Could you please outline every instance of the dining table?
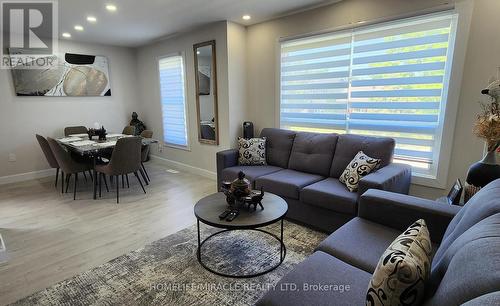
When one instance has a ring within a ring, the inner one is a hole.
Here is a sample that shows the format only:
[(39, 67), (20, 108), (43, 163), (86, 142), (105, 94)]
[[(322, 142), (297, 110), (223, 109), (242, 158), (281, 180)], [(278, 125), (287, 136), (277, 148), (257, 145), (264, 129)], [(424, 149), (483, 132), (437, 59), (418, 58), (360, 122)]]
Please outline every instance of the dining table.
[[(93, 198), (97, 200), (97, 172), (95, 169), (99, 160), (103, 155), (104, 152), (108, 152), (113, 149), (119, 139), (126, 137), (134, 137), (133, 135), (117, 134), (107, 134), (105, 140), (99, 140), (96, 136), (89, 138), (89, 134), (73, 134), (66, 137), (56, 139), (56, 141), (65, 147), (70, 151), (82, 156), (90, 158), (93, 164)], [(158, 143), (158, 140), (151, 138), (146, 138), (142, 137), (142, 145), (145, 146)]]

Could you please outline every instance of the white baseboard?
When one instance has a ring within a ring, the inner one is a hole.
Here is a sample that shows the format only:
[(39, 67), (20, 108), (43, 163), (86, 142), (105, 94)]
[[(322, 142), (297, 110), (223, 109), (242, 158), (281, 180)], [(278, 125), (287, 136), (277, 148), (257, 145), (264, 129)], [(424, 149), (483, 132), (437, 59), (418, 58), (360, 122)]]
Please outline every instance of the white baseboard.
[(17, 174), (6, 176), (0, 177), (0, 185), (24, 181), (46, 177), (54, 175), (55, 177), (55, 169), (44, 169), (46, 170), (42, 170), (24, 173)]
[(187, 172), (205, 177), (214, 180), (216, 180), (216, 173), (208, 170), (196, 167), (190, 165), (175, 161), (167, 159), (154, 155), (150, 155), (150, 158), (154, 161), (158, 162), (165, 165), (169, 167), (175, 168)]
[[(196, 167), (175, 161), (163, 158), (155, 155), (150, 155), (151, 159), (167, 166), (205, 177), (216, 181), (216, 173), (208, 170)], [(8, 184), (42, 178), (51, 176), (55, 176), (55, 169), (47, 169), (43, 170), (17, 174), (6, 176), (0, 177), (0, 185)]]

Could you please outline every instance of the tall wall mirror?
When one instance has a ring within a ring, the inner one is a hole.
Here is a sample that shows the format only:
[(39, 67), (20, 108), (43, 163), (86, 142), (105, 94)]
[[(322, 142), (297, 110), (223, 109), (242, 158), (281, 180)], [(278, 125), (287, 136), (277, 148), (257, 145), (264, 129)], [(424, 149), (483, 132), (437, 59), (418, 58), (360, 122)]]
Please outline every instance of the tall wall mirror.
[(216, 50), (215, 41), (209, 41), (194, 45), (194, 60), (196, 80), (197, 113), (198, 125), (198, 138), (201, 143), (219, 145), (218, 128), (218, 112), (217, 89), (216, 62)]

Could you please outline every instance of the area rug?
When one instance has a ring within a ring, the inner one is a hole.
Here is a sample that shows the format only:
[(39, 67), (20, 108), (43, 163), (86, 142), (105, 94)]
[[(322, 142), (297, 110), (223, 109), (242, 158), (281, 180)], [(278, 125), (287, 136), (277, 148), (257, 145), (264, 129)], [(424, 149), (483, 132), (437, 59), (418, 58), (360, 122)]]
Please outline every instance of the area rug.
[[(293, 223), (285, 221), (284, 239), (287, 250), (285, 261), (276, 269), (262, 276), (246, 279), (240, 279), (221, 277), (207, 271), (198, 262), (196, 257), (197, 243), (196, 225), (154, 242), (140, 249), (112, 260), (102, 265), (18, 301), (13, 305), (203, 305), (253, 305), (266, 291), (271, 290), (280, 279), (296, 265), (305, 259), (327, 235)], [(279, 243), (271, 236), (255, 231), (232, 231), (214, 237), (202, 247), (203, 262), (211, 267), (224, 272), (244, 274), (253, 273), (279, 261)], [(201, 229), (202, 237), (206, 237), (218, 230), (202, 225)], [(264, 228), (270, 232), (279, 235), (280, 229), (279, 223)]]

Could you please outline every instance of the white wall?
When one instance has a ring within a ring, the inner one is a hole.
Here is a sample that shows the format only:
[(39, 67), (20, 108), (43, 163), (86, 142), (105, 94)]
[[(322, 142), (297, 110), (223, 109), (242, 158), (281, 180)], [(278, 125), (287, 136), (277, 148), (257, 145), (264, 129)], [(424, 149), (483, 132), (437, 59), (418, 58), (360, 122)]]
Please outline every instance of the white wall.
[[(252, 119), (258, 130), (267, 127), (278, 127), (280, 122), (276, 122), (276, 106), (279, 101), (276, 75), (279, 63), (277, 55), (279, 38), (317, 32), (349, 25), (362, 21), (372, 21), (424, 10), (451, 2), (442, 0), (424, 0), (414, 1), (392, 0), (347, 0), (332, 5), (247, 27), (247, 101)], [(500, 39), (498, 39), (498, 15), (500, 11), (500, 0), (476, 0), (474, 9), (458, 109), (455, 132), (453, 139), (453, 149), (447, 183), (448, 189), (457, 177), (464, 179), (469, 165), (482, 157), (483, 143), (472, 134), (473, 121), (480, 108), (476, 101), (484, 100), (480, 93), (490, 76), (495, 74), (496, 67), (500, 65)], [(412, 185), (411, 194), (431, 198), (435, 198), (447, 192), (448, 190)]]
[[(162, 139), (162, 115), (160, 101), (159, 83), (157, 63), (159, 57), (180, 53), (184, 54), (186, 74), (186, 101), (188, 109), (187, 119), (188, 123), (188, 135), (190, 151), (165, 146), (162, 152), (152, 152), (153, 154), (169, 160), (185, 164), (211, 172), (215, 171), (215, 153), (229, 147), (229, 112), (227, 34), (227, 21), (208, 25), (193, 31), (139, 48), (137, 52), (137, 71), (139, 78), (137, 85), (141, 98), (138, 110), (155, 133), (154, 138)], [(196, 99), (193, 45), (210, 40), (216, 40), (217, 77), (218, 93), (219, 139), (219, 146), (198, 143), (198, 126), (196, 112)]]
[(229, 133), (231, 147), (237, 147), (237, 138), (242, 135), (242, 123), (245, 121), (250, 119), (249, 108), (247, 101), (246, 82), (247, 70), (246, 61), (247, 56), (246, 49), (246, 28), (243, 26), (235, 23), (229, 22), (227, 35), (228, 39), (228, 64), (229, 97), (229, 115), (230, 135)]
[[(63, 135), (63, 127), (73, 125), (80, 125), (91, 126), (97, 121), (104, 125), (108, 131), (121, 131), (130, 119), (131, 112), (135, 110), (138, 97), (135, 85), (137, 81), (135, 53), (133, 49), (87, 44), (80, 44), (61, 40), (58, 51), (83, 54), (108, 56), (112, 97), (16, 97), (13, 86), (11, 72), (7, 70), (0, 70), (0, 179), (7, 180), (6, 176), (37, 171), (47, 169), (48, 165), (35, 137), (36, 133), (46, 136), (54, 137)], [(17, 157), (17, 162), (8, 162), (8, 153), (14, 153)]]

